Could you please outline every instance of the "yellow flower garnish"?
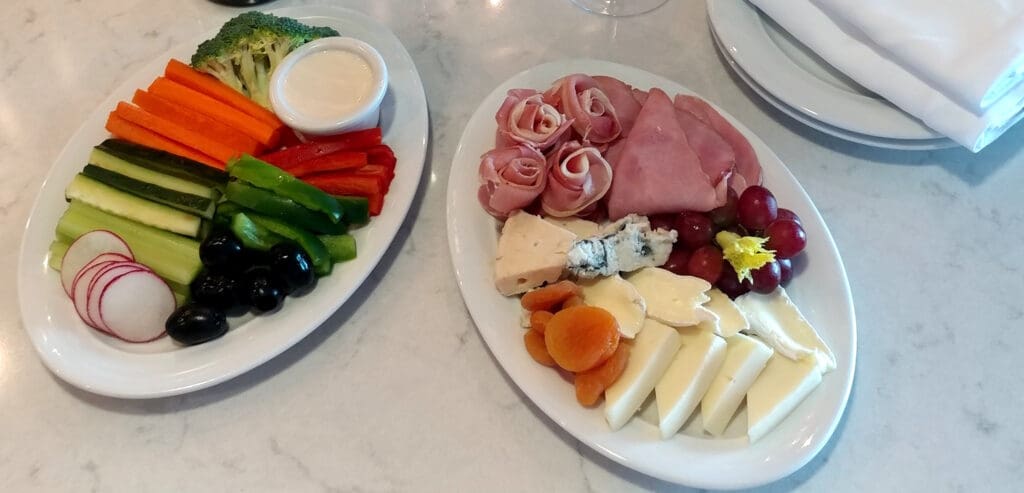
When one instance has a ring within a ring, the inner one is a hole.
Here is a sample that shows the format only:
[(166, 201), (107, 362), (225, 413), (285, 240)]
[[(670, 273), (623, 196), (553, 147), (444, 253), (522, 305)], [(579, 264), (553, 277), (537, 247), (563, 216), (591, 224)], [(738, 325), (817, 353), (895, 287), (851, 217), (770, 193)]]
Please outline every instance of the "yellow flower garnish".
[(759, 268), (775, 260), (775, 252), (764, 248), (767, 238), (749, 236), (741, 237), (733, 232), (721, 231), (715, 236), (715, 240), (722, 248), (724, 259), (730, 263), (738, 275), (740, 281), (752, 279), (750, 272)]

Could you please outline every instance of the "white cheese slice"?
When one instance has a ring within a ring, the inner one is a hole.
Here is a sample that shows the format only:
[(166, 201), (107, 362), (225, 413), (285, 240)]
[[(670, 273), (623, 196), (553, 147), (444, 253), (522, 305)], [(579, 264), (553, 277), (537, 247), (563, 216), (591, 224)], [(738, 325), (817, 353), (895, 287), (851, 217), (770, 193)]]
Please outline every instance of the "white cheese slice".
[(814, 359), (808, 358), (797, 362), (776, 353), (770, 360), (765, 368), (747, 393), (747, 406), (748, 436), (750, 443), (754, 443), (773, 429), (801, 403), (821, 382), (822, 377)]
[(528, 213), (519, 211), (512, 214), (505, 222), (498, 243), (495, 271), (495, 280), (498, 291), (507, 296), (522, 293), (548, 282), (554, 282), (560, 278), (568, 257), (567, 253), (576, 237), (573, 233)]
[(575, 234), (580, 238), (587, 238), (599, 234), (601, 230), (601, 226), (597, 223), (576, 217), (559, 218), (555, 217), (544, 217), (545, 220), (555, 225), (563, 228)]
[(676, 329), (664, 325), (654, 320), (647, 319), (635, 340), (624, 373), (605, 392), (605, 416), (612, 430), (618, 430), (627, 423), (644, 402), (668, 367), (680, 346), (680, 336)]
[(815, 359), (821, 372), (826, 373), (836, 368), (836, 360), (834, 354), (802, 315), (797, 307), (788, 296), (784, 288), (780, 287), (768, 295), (751, 292), (737, 298), (736, 304), (746, 316), (750, 323), (750, 332), (759, 336), (780, 353), (791, 359), (795, 360), (810, 356)]
[(611, 313), (619, 324), (619, 330), (622, 336), (631, 339), (640, 331), (646, 314), (646, 307), (645, 300), (634, 286), (616, 274), (609, 277), (580, 281), (585, 304), (602, 308)]
[(637, 288), (647, 305), (647, 317), (674, 327), (694, 326), (703, 321), (711, 321), (717, 323), (717, 316), (702, 305), (710, 300), (707, 291), (711, 289), (710, 283), (698, 277), (677, 275), (667, 270), (655, 267), (647, 267), (629, 275), (626, 279)]
[(708, 293), (710, 300), (703, 306), (716, 314), (718, 318), (717, 323), (714, 321), (703, 321), (698, 325), (703, 329), (712, 331), (717, 335), (726, 338), (730, 337), (741, 331), (749, 330), (749, 324), (746, 318), (733, 301), (724, 293), (716, 288), (712, 288)]
[(716, 436), (721, 435), (735, 414), (748, 390), (752, 386), (773, 353), (772, 349), (762, 342), (742, 334), (737, 334), (725, 340), (727, 344), (725, 359), (720, 370), (713, 380), (701, 403), (701, 408), (704, 430)]
[(676, 354), (671, 364), (655, 387), (660, 429), (662, 438), (668, 438), (677, 433), (698, 405), (725, 361), (726, 341), (712, 332), (698, 327), (678, 328), (681, 340), (681, 348)]

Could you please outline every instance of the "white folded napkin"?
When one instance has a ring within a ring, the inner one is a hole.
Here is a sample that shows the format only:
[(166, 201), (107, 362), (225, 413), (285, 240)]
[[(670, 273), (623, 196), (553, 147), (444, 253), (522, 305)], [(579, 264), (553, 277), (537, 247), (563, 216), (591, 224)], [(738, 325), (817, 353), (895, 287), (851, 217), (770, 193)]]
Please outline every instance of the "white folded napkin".
[(891, 59), (970, 110), (977, 111), (987, 108), (1024, 79), (1024, 0), (812, 0), (834, 21), (860, 40), (877, 47), (879, 52)]
[(936, 87), (913, 74), (898, 63), (878, 52), (876, 48), (859, 40), (845, 31), (811, 0), (750, 0), (780, 25), (830, 64), (856, 81), (922, 121), (928, 126), (976, 153), (993, 141), (1024, 116), (1024, 84), (1019, 84), (984, 110), (976, 112), (955, 101)]

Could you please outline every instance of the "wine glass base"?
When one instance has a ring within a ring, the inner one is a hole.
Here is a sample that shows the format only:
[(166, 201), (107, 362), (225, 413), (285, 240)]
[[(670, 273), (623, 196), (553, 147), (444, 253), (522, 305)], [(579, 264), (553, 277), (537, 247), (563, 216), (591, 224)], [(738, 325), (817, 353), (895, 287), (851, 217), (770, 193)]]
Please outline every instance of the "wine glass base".
[(574, 4), (583, 9), (593, 13), (617, 17), (622, 17), (636, 15), (645, 13), (655, 9), (663, 5), (668, 0), (571, 0)]

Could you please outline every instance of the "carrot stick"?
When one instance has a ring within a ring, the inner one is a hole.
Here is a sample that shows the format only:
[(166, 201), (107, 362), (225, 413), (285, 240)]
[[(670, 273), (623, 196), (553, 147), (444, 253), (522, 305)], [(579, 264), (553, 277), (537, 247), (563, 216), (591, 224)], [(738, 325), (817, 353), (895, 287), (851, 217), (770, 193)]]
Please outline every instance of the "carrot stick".
[(196, 161), (201, 162), (212, 167), (223, 169), (224, 164), (200, 152), (159, 135), (126, 120), (117, 115), (116, 112), (110, 112), (105, 128), (114, 136), (142, 145), (161, 150)]
[(170, 102), (160, 97), (141, 90), (136, 90), (132, 102), (147, 112), (166, 119), (194, 131), (198, 131), (232, 148), (254, 155), (263, 147), (251, 137), (234, 129), (212, 118), (185, 107)]
[(276, 148), (280, 134), (280, 130), (252, 117), (247, 114), (213, 98), (164, 77), (158, 77), (148, 88), (149, 92), (174, 103), (182, 105), (218, 120), (252, 137), (267, 148)]
[(244, 95), (218, 80), (214, 77), (196, 70), (184, 63), (172, 58), (168, 63), (165, 70), (165, 76), (171, 80), (216, 99), (261, 121), (276, 128), (285, 126), (274, 113), (251, 100)]
[(127, 102), (120, 102), (115, 111), (122, 118), (168, 138), (196, 149), (224, 163), (242, 154), (240, 150), (229, 147), (196, 131), (190, 130), (164, 118), (149, 113)]

